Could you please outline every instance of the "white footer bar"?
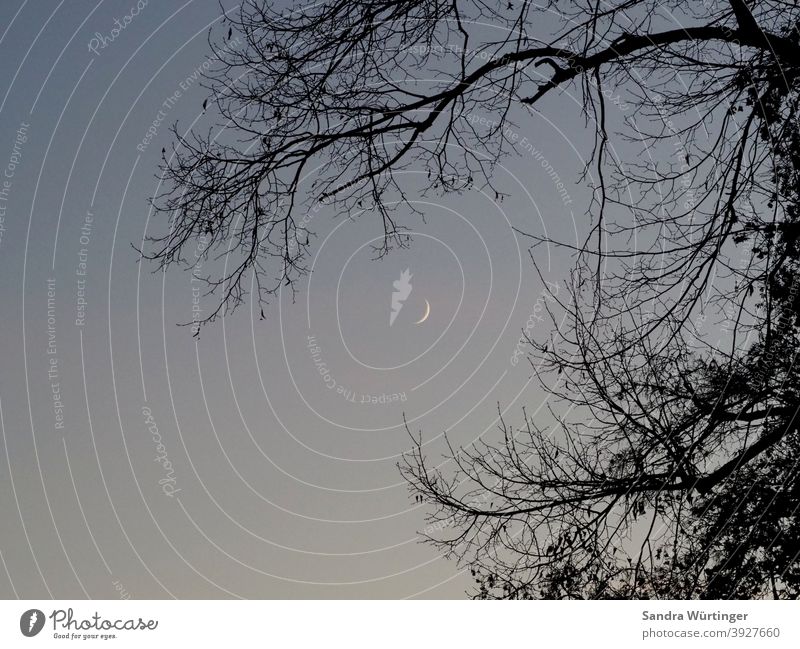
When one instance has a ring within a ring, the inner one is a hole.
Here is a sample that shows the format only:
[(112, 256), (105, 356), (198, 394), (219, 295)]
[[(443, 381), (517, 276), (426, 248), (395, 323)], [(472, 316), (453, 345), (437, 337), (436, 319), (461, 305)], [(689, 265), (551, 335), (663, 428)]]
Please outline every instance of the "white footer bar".
[(0, 601), (0, 647), (93, 646), (160, 648), (222, 646), (232, 649), (242, 647), (345, 647), (349, 649), (495, 647), (647, 647), (800, 647), (800, 603), (749, 601), (699, 602), (659, 601), (521, 602), (425, 601), (115, 601)]

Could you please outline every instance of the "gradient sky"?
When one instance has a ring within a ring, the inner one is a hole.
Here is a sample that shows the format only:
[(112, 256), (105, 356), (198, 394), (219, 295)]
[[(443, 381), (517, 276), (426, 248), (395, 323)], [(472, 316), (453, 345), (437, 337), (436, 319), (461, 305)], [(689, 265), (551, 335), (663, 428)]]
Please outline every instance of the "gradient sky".
[[(208, 128), (215, 116), (200, 109), (206, 93), (190, 78), (206, 59), (208, 26), (221, 30), (217, 0), (161, 3), (150, 1), (105, 48), (89, 49), (96, 32), (107, 37), (135, 1), (16, 2), (0, 5), (3, 61), (0, 107), (0, 165), (13, 164), (0, 243), (0, 335), (2, 440), (0, 451), (0, 597), (115, 598), (121, 592), (136, 598), (342, 598), (463, 597), (469, 577), (418, 539), (425, 524), (425, 507), (414, 503), (395, 466), (409, 443), (401, 418), (423, 434), (431, 459), (441, 457), (443, 430), (457, 446), (496, 432), (497, 403), (512, 423), (544, 404), (526, 363), (510, 363), (518, 339), (543, 291), (528, 254), (529, 241), (514, 234), (513, 227), (574, 242), (586, 229), (587, 190), (576, 181), (592, 142), (573, 97), (563, 93), (542, 104), (542, 115), (515, 114), (516, 129), (537, 151), (521, 147), (498, 168), (496, 184), (510, 194), (501, 204), (479, 192), (418, 200), (426, 221), (410, 215), (404, 223), (417, 233), (411, 247), (374, 262), (369, 245), (382, 229), (371, 213), (336, 220), (323, 208), (312, 216), (314, 272), (298, 285), (296, 300), (288, 293), (270, 303), (262, 321), (249, 303), (194, 337), (181, 323), (192, 319), (191, 273), (156, 273), (136, 260), (144, 234), (161, 231), (146, 202), (156, 189), (161, 148), (170, 146), (169, 123)], [(392, 284), (408, 267), (413, 289), (392, 327), (389, 323)], [(553, 282), (563, 278), (572, 261), (559, 251), (542, 249), (536, 257)], [(182, 83), (186, 88), (145, 146), (148, 129)], [(566, 206), (542, 160), (567, 183), (571, 203)], [(546, 323), (536, 323), (531, 335), (546, 337)], [(413, 197), (416, 182), (411, 168), (406, 182)], [(416, 325), (428, 300), (430, 318)], [(198, 306), (206, 312), (214, 303), (203, 297)], [(314, 361), (329, 371), (327, 384)]]

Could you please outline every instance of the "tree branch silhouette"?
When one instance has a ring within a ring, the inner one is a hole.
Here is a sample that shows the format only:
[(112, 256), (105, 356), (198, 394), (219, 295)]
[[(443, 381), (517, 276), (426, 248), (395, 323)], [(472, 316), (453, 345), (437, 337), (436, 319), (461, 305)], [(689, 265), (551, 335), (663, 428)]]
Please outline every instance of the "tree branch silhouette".
[[(410, 206), (401, 172), (415, 169), (425, 178), (424, 192), (462, 192), (493, 185), (493, 169), (514, 145), (506, 133), (511, 113), (554, 110), (561, 92), (576, 97), (593, 143), (582, 179), (594, 192), (586, 213), (591, 232), (582, 243), (559, 242), (529, 232), (532, 264), (539, 246), (552, 246), (576, 259), (564, 297), (553, 295), (549, 314), (570, 324), (542, 341), (529, 338), (531, 364), (552, 398), (549, 427), (525, 414), (519, 426), (499, 422), (499, 439), (449, 451), (446, 464), (436, 469), (424, 455), (421, 432), (400, 467), (417, 493), (431, 506), (432, 544), (473, 569), (479, 597), (799, 597), (800, 591), (797, 458), (800, 377), (795, 363), (800, 322), (799, 165), (800, 10), (794, 3), (627, 0), (609, 5), (579, 2), (389, 1), (325, 0), (306, 8), (277, 11), (261, 0), (247, 0), (229, 26), (240, 37), (238, 47), (211, 40), (215, 63), (205, 82), (221, 123), (204, 133), (175, 130), (175, 148), (163, 161), (164, 191), (153, 201), (165, 224), (144, 254), (159, 267), (188, 266), (186, 250), (204, 237), (204, 258), (217, 260), (205, 281), (219, 303), (206, 322), (244, 301), (252, 280), (260, 304), (303, 277), (314, 235), (303, 215), (322, 205), (326, 216), (371, 214), (384, 228), (378, 255), (405, 245)], [(618, 130), (611, 129), (605, 89), (614, 87), (631, 107)], [(467, 117), (486, 114), (489, 127), (480, 131)], [(614, 142), (638, 152), (620, 160)]]

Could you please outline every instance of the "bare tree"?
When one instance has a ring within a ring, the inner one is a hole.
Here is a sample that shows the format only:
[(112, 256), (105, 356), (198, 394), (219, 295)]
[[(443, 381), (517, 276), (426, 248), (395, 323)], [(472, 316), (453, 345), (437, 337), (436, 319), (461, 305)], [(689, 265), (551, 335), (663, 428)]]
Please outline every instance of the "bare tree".
[[(567, 90), (579, 97), (592, 143), (584, 179), (595, 191), (587, 213), (593, 229), (581, 246), (542, 240), (531, 234), (531, 247), (558, 244), (577, 261), (557, 310), (569, 316), (570, 327), (546, 341), (531, 340), (531, 357), (545, 387), (569, 408), (552, 408), (556, 433), (525, 416), (523, 426), (501, 425), (501, 437), (452, 453), (444, 469), (430, 468), (420, 437), (401, 468), (420, 495), (435, 508), (430, 519), (444, 530), (430, 541), (474, 569), (480, 597), (798, 596), (798, 372), (794, 362), (798, 340), (798, 171), (800, 139), (797, 110), (800, 67), (799, 8), (787, 2), (531, 2), (435, 1), (368, 2), (327, 0), (304, 9), (272, 11), (265, 2), (249, 0), (232, 24), (243, 43), (234, 49), (212, 44), (219, 62), (208, 78), (209, 88), (228, 130), (183, 136), (176, 128), (177, 146), (164, 167), (168, 188), (155, 205), (171, 218), (169, 232), (153, 240), (149, 256), (164, 266), (182, 262), (184, 249), (199, 235), (211, 238), (205, 255), (226, 254), (229, 271), (207, 280), (222, 309), (243, 300), (246, 280), (254, 276), (259, 302), (303, 275), (311, 236), (297, 216), (317, 200), (344, 214), (367, 203), (384, 223), (383, 253), (405, 242), (402, 217), (409, 210), (397, 172), (412, 165), (427, 170), (428, 189), (447, 192), (492, 185), (492, 167), (511, 147), (506, 128), (511, 110), (545, 108), (551, 94)], [(608, 93), (623, 93), (633, 109), (619, 128), (610, 128)], [(617, 140), (641, 149), (639, 158), (621, 160), (615, 152)], [(474, 111), (493, 116), (491, 128), (479, 130), (466, 118)]]

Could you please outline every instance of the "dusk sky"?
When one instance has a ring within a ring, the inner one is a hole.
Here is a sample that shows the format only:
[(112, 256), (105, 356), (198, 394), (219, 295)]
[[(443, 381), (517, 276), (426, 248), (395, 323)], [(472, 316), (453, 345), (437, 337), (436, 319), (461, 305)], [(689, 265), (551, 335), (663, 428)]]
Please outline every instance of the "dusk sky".
[[(502, 159), (494, 178), (504, 200), (477, 187), (462, 194), (420, 196), (415, 190), (422, 169), (402, 172), (416, 214), (407, 212), (403, 223), (415, 234), (409, 247), (376, 260), (372, 247), (382, 234), (381, 221), (368, 211), (336, 219), (325, 205), (307, 214), (313, 255), (311, 273), (263, 309), (250, 300), (194, 335), (189, 322), (217, 306), (192, 279), (204, 269), (159, 271), (138, 256), (144, 238), (169, 226), (147, 203), (158, 190), (162, 148), (172, 151), (171, 124), (204, 132), (219, 122), (199, 80), (209, 52), (208, 31), (226, 33), (217, 0), (167, 3), (124, 1), (8, 2), (0, 7), (3, 61), (0, 107), (0, 163), (4, 171), (0, 208), (0, 360), (1, 451), (0, 456), (0, 594), (5, 598), (461, 598), (470, 584), (469, 572), (419, 542), (427, 526), (425, 505), (416, 504), (396, 466), (411, 444), (403, 422), (423, 437), (430, 460), (437, 464), (445, 451), (443, 432), (456, 448), (497, 434), (498, 407), (510, 423), (522, 420), (522, 408), (547, 423), (546, 403), (524, 355), (514, 354), (523, 331), (542, 341), (549, 337), (542, 286), (532, 262), (525, 232), (576, 242), (586, 236), (589, 189), (577, 180), (592, 144), (576, 101), (567, 93), (552, 96), (534, 113), (521, 110), (511, 116), (519, 145)], [(561, 282), (574, 260), (566, 251), (541, 247), (535, 259), (548, 281)], [(407, 294), (390, 325), (394, 290)], [(410, 290), (394, 286), (408, 268)]]

